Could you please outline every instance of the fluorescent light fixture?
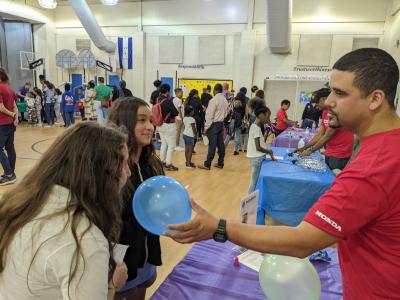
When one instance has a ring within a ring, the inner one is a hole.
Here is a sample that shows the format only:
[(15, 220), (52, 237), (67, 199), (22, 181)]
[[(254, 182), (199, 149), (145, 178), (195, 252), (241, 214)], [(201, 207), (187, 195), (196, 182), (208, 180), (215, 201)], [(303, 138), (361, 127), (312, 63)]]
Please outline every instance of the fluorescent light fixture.
[(55, 0), (38, 0), (39, 5), (44, 8), (49, 9), (55, 9), (57, 6), (57, 1)]
[(101, 2), (102, 4), (110, 6), (115, 5), (118, 3), (118, 0), (101, 0)]

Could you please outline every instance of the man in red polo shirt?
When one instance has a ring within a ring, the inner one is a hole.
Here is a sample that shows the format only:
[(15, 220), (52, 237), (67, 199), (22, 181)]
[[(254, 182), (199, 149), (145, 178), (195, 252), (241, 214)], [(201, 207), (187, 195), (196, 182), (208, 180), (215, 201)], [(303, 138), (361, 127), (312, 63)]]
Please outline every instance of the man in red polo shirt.
[[(14, 183), (16, 180), (15, 170), (16, 158), (16, 154), (14, 144), (14, 134), (16, 127), (18, 124), (18, 110), (15, 102), (16, 98), (14, 91), (11, 88), (8, 83), (9, 77), (7, 73), (4, 69), (0, 68), (0, 162), (5, 173), (0, 178), (0, 186)], [(7, 153), (7, 156), (4, 152), (4, 148)]]
[(262, 226), (242, 224), (218, 219), (192, 201), (192, 207), (197, 215), (188, 223), (168, 226), (173, 232), (166, 234), (177, 241), (185, 243), (213, 238), (221, 243), (228, 239), (238, 245), (261, 252), (301, 257), (305, 257), (337, 242), (343, 281), (343, 300), (400, 300), (400, 156), (398, 152), (400, 148), (400, 119), (396, 113), (394, 103), (399, 76), (399, 70), (396, 62), (386, 51), (375, 48), (366, 48), (353, 51), (345, 55), (334, 64), (330, 80), (331, 93), (325, 103), (329, 118), (328, 125), (334, 128), (343, 127), (359, 136), (361, 144), (360, 151), (354, 159), (336, 178), (331, 188), (317, 201), (297, 227), (279, 226)]
[(342, 128), (334, 128), (328, 125), (329, 119), (328, 110), (325, 106), (325, 101), (330, 93), (330, 89), (326, 88), (322, 88), (314, 93), (315, 99), (318, 103), (319, 107), (322, 111), (322, 116), (321, 125), (317, 135), (302, 148), (295, 150), (303, 156), (308, 156), (312, 153), (320, 149), (326, 145), (325, 160), (331, 170), (337, 169), (339, 170), (343, 170), (352, 156), (352, 149), (354, 141), (354, 136), (352, 132)]
[(288, 128), (290, 126), (295, 126), (299, 124), (297, 123), (299, 122), (288, 119), (286, 111), (289, 109), (291, 104), (290, 101), (285, 99), (286, 100), (282, 100), (281, 105), (281, 109), (277, 112), (277, 116), (276, 118), (277, 122), (276, 127), (276, 135), (278, 135)]

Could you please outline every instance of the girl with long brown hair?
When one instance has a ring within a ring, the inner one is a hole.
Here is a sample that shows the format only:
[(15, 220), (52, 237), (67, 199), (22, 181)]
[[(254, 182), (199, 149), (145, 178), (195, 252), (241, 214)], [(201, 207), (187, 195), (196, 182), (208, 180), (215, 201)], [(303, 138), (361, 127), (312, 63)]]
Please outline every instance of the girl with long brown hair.
[(0, 202), (0, 298), (21, 300), (34, 299), (112, 299), (114, 289), (124, 285), (123, 268), (118, 268), (118, 272), (114, 273), (117, 265), (111, 252), (120, 235), (121, 190), (130, 174), (127, 162), (128, 154), (125, 135), (118, 130), (108, 127), (102, 127), (93, 122), (84, 122), (70, 128), (52, 144), (43, 157), (15, 188), (5, 193)]
[[(144, 299), (146, 290), (145, 287), (149, 286), (155, 280), (156, 274), (156, 266), (161, 266), (161, 251), (160, 247), (159, 236), (154, 235), (144, 229), (137, 221), (132, 208), (132, 198), (135, 191), (142, 182), (150, 177), (164, 174), (162, 163), (156, 154), (152, 141), (154, 129), (151, 112), (147, 103), (140, 99), (133, 97), (128, 97), (124, 98), (120, 98), (114, 103), (109, 116), (109, 122), (113, 123), (118, 126), (122, 126), (126, 127), (128, 134), (129, 165), (132, 175), (128, 180), (124, 190), (123, 197), (124, 206), (122, 214), (123, 226), (120, 239), (121, 244), (130, 245), (124, 259), (128, 269), (128, 283), (117, 293), (118, 297), (126, 297), (127, 300), (136, 299)], [(138, 289), (133, 293), (137, 287), (144, 287)]]

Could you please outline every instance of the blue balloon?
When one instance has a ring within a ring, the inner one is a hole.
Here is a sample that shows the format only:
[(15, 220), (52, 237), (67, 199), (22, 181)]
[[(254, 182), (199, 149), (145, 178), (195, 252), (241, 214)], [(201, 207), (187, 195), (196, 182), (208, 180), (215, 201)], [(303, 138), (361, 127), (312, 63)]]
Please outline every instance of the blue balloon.
[(144, 181), (135, 192), (132, 201), (133, 211), (137, 220), (142, 227), (148, 231), (156, 235), (160, 235), (168, 231), (166, 225), (184, 223), (191, 219), (191, 213), (190, 198), (186, 189), (176, 179), (166, 176), (155, 176)]

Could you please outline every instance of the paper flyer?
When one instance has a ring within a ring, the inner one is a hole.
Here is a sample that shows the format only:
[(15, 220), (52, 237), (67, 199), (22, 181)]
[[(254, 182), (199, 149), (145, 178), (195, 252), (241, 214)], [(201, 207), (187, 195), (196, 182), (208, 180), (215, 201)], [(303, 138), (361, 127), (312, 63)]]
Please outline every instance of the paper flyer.
[(114, 259), (117, 264), (117, 265), (121, 265), (125, 256), (127, 250), (129, 246), (127, 245), (119, 244), (115, 244), (115, 245), (113, 249), (113, 255)]
[(263, 261), (265, 256), (265, 254), (257, 252), (250, 250), (248, 250), (238, 256), (239, 263), (244, 265), (258, 272)]
[(240, 217), (241, 223), (252, 224), (256, 224), (257, 214), (258, 205), (259, 191), (257, 190), (252, 193), (244, 197), (241, 201), (240, 213)]
[[(284, 157), (282, 156), (275, 156), (274, 154), (274, 159), (277, 160), (284, 160)], [(267, 161), (268, 160), (272, 160), (271, 156), (268, 154), (266, 156)]]

